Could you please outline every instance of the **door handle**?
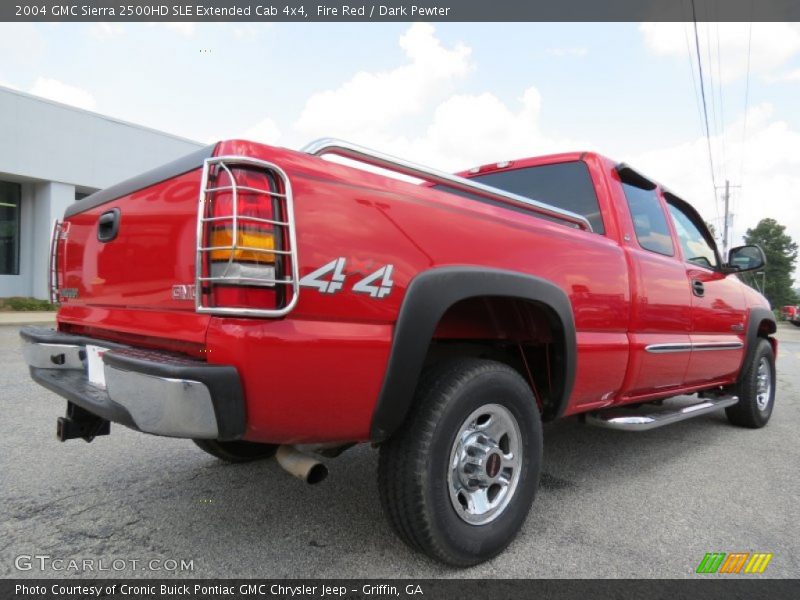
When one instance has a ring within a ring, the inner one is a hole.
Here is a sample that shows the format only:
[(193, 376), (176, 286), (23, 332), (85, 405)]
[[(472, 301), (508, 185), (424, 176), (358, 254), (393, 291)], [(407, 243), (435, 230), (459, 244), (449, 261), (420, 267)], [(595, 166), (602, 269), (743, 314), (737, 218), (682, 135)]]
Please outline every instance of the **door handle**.
[(106, 243), (116, 238), (119, 228), (121, 216), (120, 209), (116, 208), (102, 214), (98, 219), (97, 238), (100, 242)]
[(695, 279), (692, 282), (692, 290), (695, 296), (702, 297), (704, 296), (704, 285), (702, 281)]

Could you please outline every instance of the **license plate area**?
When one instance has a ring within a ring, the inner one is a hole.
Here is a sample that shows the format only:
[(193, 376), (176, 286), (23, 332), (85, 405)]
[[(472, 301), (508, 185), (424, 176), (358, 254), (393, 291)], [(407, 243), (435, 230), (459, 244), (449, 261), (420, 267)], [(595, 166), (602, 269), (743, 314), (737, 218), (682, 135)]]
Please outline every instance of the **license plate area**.
[(105, 375), (103, 359), (103, 354), (109, 349), (99, 346), (86, 344), (86, 348), (88, 369), (88, 378), (90, 383), (94, 385), (102, 388), (106, 387)]

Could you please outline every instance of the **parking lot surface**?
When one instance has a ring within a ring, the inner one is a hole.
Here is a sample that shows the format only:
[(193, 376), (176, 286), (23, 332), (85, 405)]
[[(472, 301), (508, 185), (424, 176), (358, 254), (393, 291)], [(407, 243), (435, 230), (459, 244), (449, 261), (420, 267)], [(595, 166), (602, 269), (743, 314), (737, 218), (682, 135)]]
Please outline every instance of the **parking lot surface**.
[[(88, 577), (130, 576), (159, 577), (173, 576), (170, 560), (192, 560), (192, 570), (173, 574), (198, 577), (494, 577), (695, 577), (694, 571), (706, 552), (767, 552), (775, 554), (763, 577), (796, 577), (800, 570), (800, 444), (800, 329), (781, 325), (778, 396), (771, 423), (760, 431), (731, 427), (722, 412), (640, 434), (590, 428), (573, 419), (545, 426), (545, 463), (540, 492), (521, 533), (504, 554), (492, 561), (464, 571), (446, 568), (410, 551), (393, 535), (381, 512), (376, 486), (377, 451), (360, 445), (328, 463), (331, 475), (319, 486), (308, 486), (284, 473), (274, 461), (229, 466), (203, 453), (189, 441), (146, 436), (112, 424), (112, 434), (87, 444), (80, 439), (61, 444), (54, 438), (56, 417), (63, 415), (65, 401), (30, 381), (19, 350), (17, 327), (0, 326), (0, 444), (0, 577), (60, 577), (77, 573), (44, 569), (18, 570), (19, 556), (41, 555), (78, 560), (128, 561), (121, 571), (85, 571)], [(150, 570), (130, 561), (157, 561)]]

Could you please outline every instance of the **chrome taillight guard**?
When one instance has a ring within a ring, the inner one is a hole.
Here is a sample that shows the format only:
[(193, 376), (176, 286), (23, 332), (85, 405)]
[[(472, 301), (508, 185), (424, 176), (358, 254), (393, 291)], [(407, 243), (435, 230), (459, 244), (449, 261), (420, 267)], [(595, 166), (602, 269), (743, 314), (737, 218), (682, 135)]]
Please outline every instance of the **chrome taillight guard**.
[[(197, 312), (219, 315), (253, 317), (282, 317), (289, 313), (298, 302), (300, 289), (292, 190), (288, 176), (280, 167), (265, 161), (245, 156), (220, 156), (205, 159), (202, 174), (198, 210), (195, 269), (195, 307)], [(235, 277), (222, 274), (214, 277), (210, 271), (204, 272), (208, 254), (213, 251), (230, 251), (229, 265), (234, 262), (233, 258), (236, 250), (276, 256), (276, 265), (278, 260), (290, 262), (289, 275), (282, 278)], [(273, 309), (235, 307), (214, 305), (212, 292), (215, 285), (241, 285), (257, 287), (291, 286), (291, 297), (283, 306)], [(241, 191), (262, 194), (270, 198), (277, 198), (282, 201), (285, 220), (257, 218), (238, 214), (238, 195)], [(283, 240), (283, 248), (268, 249), (239, 245), (239, 222), (257, 223), (283, 229), (284, 233), (279, 239)], [(230, 167), (237, 165), (254, 167), (265, 171), (281, 183), (282, 192), (237, 185), (236, 178)], [(208, 223), (226, 221), (232, 224), (231, 246), (207, 246), (208, 233), (207, 228)], [(230, 215), (212, 216), (208, 214), (211, 207), (210, 194), (227, 190), (232, 196)], [(209, 180), (213, 169), (223, 170), (228, 176), (231, 185), (209, 187)]]
[(59, 242), (62, 236), (62, 221), (55, 220), (52, 228), (50, 240), (49, 262), (48, 275), (48, 287), (49, 297), (51, 304), (58, 304), (60, 299), (60, 290), (58, 282), (58, 250)]

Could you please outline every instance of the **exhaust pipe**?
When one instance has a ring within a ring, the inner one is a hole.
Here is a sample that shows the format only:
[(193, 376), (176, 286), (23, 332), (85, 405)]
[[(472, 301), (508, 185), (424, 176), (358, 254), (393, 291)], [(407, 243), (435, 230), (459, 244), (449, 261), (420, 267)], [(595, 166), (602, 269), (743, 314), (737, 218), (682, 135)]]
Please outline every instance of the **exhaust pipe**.
[(317, 484), (324, 480), (328, 475), (328, 471), (327, 467), (316, 459), (308, 455), (301, 452), (293, 446), (289, 445), (281, 445), (276, 452), (276, 459), (278, 463), (285, 471), (309, 484)]

